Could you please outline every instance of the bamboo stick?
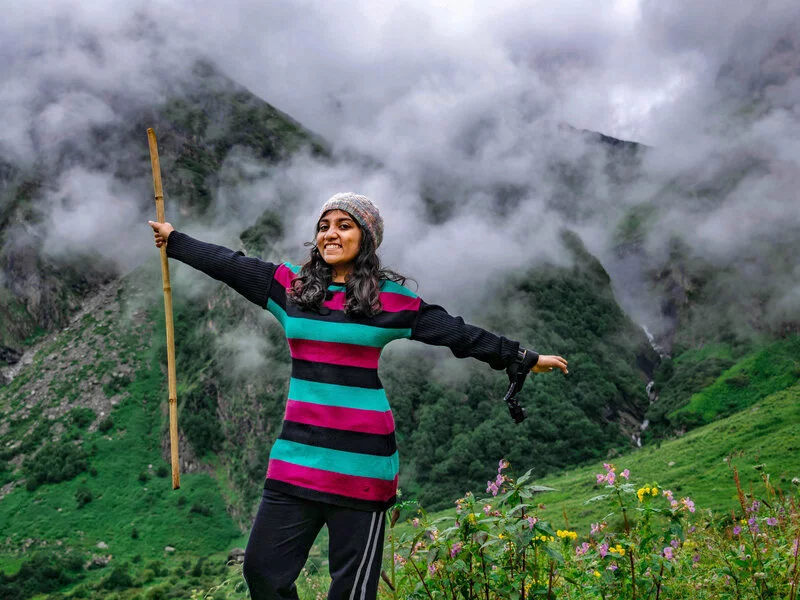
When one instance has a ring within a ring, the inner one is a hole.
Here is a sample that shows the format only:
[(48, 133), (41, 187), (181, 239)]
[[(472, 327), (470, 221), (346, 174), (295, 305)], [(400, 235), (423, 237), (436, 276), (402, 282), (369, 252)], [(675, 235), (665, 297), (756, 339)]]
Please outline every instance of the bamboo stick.
[[(180, 474), (178, 450), (177, 401), (173, 316), (172, 297), (169, 273), (168, 259), (165, 244), (160, 249), (165, 311), (167, 351), (168, 357), (168, 377), (170, 440), (173, 489), (178, 489), (180, 485)], [(165, 222), (165, 216), (164, 201), (161, 178), (161, 172), (155, 133), (151, 127), (147, 131), (151, 161), (157, 217), (158, 222)]]

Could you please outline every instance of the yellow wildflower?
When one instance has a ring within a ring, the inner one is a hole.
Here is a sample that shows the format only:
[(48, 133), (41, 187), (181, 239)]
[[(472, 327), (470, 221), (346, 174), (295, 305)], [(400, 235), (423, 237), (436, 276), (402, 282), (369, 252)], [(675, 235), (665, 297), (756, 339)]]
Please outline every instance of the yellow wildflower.
[(601, 573), (599, 571), (595, 570), (593, 574), (596, 578), (600, 578), (601, 577)]
[(651, 494), (653, 497), (657, 496), (658, 492), (658, 488), (657, 487), (653, 487), (651, 493)]

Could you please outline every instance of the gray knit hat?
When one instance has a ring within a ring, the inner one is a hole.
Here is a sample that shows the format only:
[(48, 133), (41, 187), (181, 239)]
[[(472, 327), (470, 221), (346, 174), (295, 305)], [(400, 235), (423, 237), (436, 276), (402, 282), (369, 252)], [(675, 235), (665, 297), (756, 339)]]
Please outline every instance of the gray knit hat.
[(319, 214), (317, 225), (327, 211), (339, 209), (344, 211), (352, 216), (363, 230), (368, 232), (372, 237), (376, 249), (380, 246), (383, 236), (383, 220), (377, 207), (367, 197), (350, 192), (336, 194), (326, 201)]

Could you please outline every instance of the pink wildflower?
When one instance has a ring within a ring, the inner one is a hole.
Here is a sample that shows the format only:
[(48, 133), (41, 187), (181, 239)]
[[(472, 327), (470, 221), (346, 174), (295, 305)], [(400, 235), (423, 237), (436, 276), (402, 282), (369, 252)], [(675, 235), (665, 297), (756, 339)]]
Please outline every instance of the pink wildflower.
[(603, 474), (598, 473), (597, 475), (596, 473), (596, 484), (598, 485), (602, 484), (605, 480), (605, 475)]
[(498, 474), (496, 478), (495, 483), (497, 486), (503, 485), (501, 484), (506, 480), (505, 476), (499, 473)]
[(618, 569), (618, 567), (614, 562), (607, 567), (607, 570), (614, 572)]
[(608, 544), (604, 542), (604, 543), (599, 546), (598, 548), (601, 558), (604, 558), (608, 553), (608, 548), (609, 548)]
[(627, 469), (623, 470), (620, 474), (624, 479), (628, 480), (630, 476), (630, 472), (629, 469), (625, 468)]
[(396, 553), (394, 555), (394, 561), (396, 566), (402, 566), (406, 561), (403, 557)]
[(668, 546), (663, 549), (662, 555), (668, 560), (672, 560), (674, 558), (673, 553), (673, 548), (669, 546)]
[(609, 485), (614, 485), (615, 481), (615, 475), (614, 471), (610, 471), (607, 475), (606, 477), (606, 481), (607, 481)]
[(412, 521), (412, 526), (415, 528), (419, 527), (420, 523), (420, 522), (419, 518), (413, 518)]
[(462, 542), (457, 542), (451, 547), (450, 554), (451, 558), (455, 558), (455, 557), (461, 550), (463, 546)]
[(741, 528), (739, 525), (735, 525), (733, 529), (733, 534), (737, 536), (741, 534)]
[(779, 523), (778, 522), (777, 518), (773, 517), (769, 517), (766, 522), (770, 526), (775, 526)]
[(671, 491), (672, 490), (664, 490), (662, 493), (662, 495), (668, 499), (668, 501), (673, 502), (673, 495)]
[(487, 504), (483, 506), (483, 511), (487, 517), (490, 513), (492, 507), (488, 504)]
[(498, 473), (503, 470), (509, 467), (509, 462), (503, 459), (502, 459), (499, 461), (498, 468)]
[(684, 497), (681, 501), (683, 505), (689, 512), (694, 513), (695, 511), (695, 505), (693, 501), (688, 497)]
[(670, 542), (670, 546), (671, 546), (676, 549), (678, 548), (680, 544), (679, 540), (675, 539), (672, 539)]
[(591, 526), (591, 533), (592, 535), (596, 535), (600, 533), (606, 526), (606, 523), (602, 522), (603, 523), (592, 523)]
[(497, 494), (499, 490), (498, 486), (492, 481), (487, 481), (487, 488), (486, 492), (488, 493), (492, 493), (493, 496), (497, 496)]
[(533, 529), (534, 525), (536, 524), (538, 520), (536, 517), (530, 516), (526, 518), (526, 520), (530, 529)]
[(428, 571), (431, 576), (435, 575), (437, 568), (435, 564), (436, 563), (432, 563), (428, 565)]
[(583, 542), (580, 546), (576, 547), (576, 555), (579, 556), (585, 555), (589, 550), (590, 546), (587, 542)]

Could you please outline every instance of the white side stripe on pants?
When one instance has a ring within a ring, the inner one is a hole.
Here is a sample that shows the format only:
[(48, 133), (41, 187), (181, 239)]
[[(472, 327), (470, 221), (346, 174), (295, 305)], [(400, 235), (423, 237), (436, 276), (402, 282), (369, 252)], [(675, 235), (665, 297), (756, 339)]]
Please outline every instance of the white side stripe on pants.
[[(358, 581), (365, 563), (373, 537), (377, 534), (378, 529), (377, 527), (373, 533), (373, 527), (375, 524), (378, 513), (373, 513), (368, 537), (365, 546), (365, 550), (353, 584), (353, 586), (349, 600), (354, 600), (356, 591), (358, 587)], [(368, 579), (369, 568), (367, 571), (367, 577)], [(379, 521), (377, 526), (380, 526)]]
[[(375, 555), (377, 543), (380, 536), (378, 534), (383, 523), (383, 515), (380, 514), (372, 544), (372, 550), (368, 564), (368, 567), (365, 573), (364, 581), (362, 587), (361, 600), (365, 600), (366, 596), (366, 589), (368, 580), (372, 567)], [(376, 513), (377, 516), (380, 513)]]

